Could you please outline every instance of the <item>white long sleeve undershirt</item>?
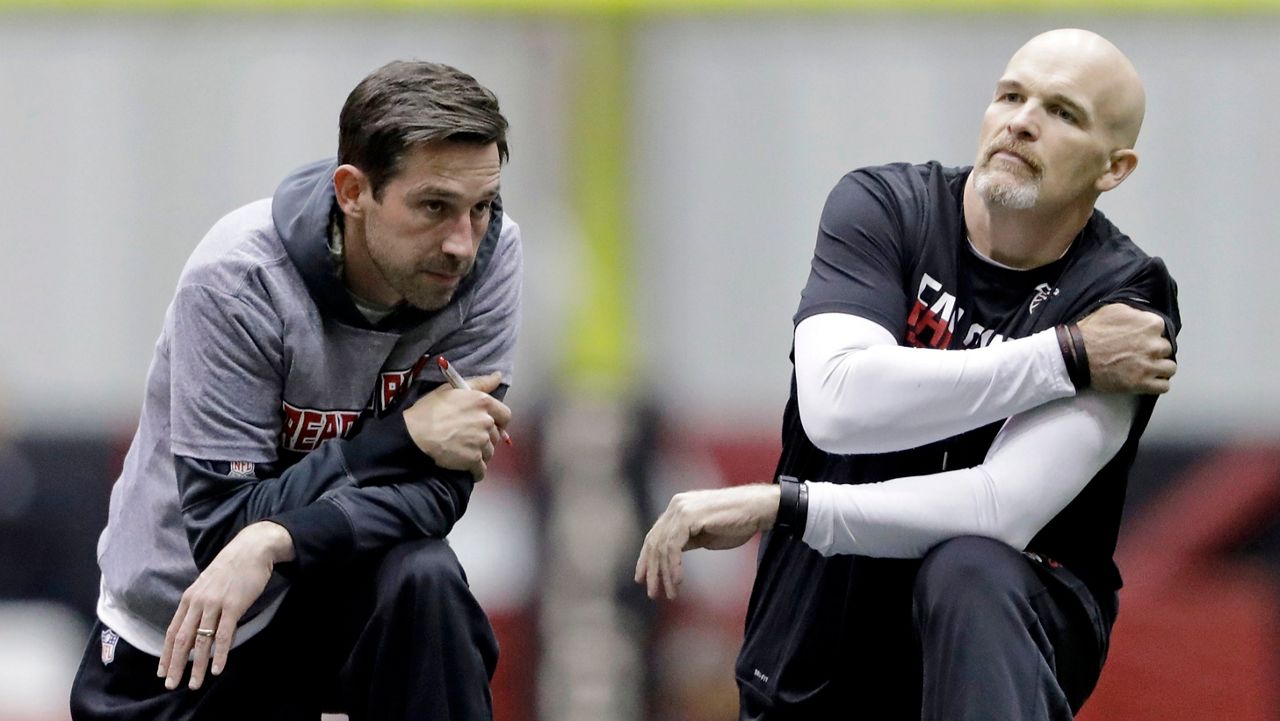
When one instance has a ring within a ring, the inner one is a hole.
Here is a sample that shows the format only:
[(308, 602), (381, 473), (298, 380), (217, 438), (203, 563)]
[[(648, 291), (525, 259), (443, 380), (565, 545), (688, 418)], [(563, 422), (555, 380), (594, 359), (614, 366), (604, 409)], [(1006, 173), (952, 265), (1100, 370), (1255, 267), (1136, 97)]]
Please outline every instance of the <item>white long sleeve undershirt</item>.
[(993, 537), (1020, 549), (1079, 492), (1124, 444), (1136, 407), (1136, 396), (1085, 392), (1075, 396), (1053, 330), (979, 349), (951, 351), (899, 347), (890, 332), (872, 321), (848, 314), (830, 313), (807, 317), (796, 329), (795, 354), (799, 412), (807, 434), (819, 448), (834, 453), (871, 453), (892, 451), (932, 442), (1008, 417), (980, 466), (861, 485), (809, 483), (809, 506), (804, 542), (825, 555), (851, 553), (883, 557), (917, 558), (942, 540), (962, 535)]
[(964, 535), (978, 535), (998, 539), (1021, 551), (1037, 532), (1071, 501), (1124, 444), (1137, 406), (1137, 396), (1085, 391), (1073, 398), (1054, 401), (1010, 418), (998, 434), (981, 466), (856, 486), (809, 482), (809, 502), (804, 542), (824, 555), (843, 553), (882, 557), (917, 558), (941, 541)]
[(822, 313), (802, 320), (795, 330), (795, 367), (800, 417), (807, 435), (818, 448), (834, 454), (880, 453), (912, 448), (958, 434), (1061, 398), (1075, 394), (1053, 329), (976, 349), (956, 351), (900, 347), (890, 332), (873, 321), (845, 313)]

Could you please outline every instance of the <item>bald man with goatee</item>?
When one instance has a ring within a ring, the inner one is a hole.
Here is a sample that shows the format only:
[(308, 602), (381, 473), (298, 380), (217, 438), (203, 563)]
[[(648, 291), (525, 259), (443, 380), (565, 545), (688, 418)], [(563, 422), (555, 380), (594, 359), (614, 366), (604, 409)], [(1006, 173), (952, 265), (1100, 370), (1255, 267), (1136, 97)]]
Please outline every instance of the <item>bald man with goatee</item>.
[(1114, 45), (1092, 32), (1068, 28), (1038, 35), (1016, 51), (997, 81), (982, 123), (973, 167), (899, 164), (853, 170), (836, 184), (823, 211), (811, 270), (795, 319), (791, 396), (783, 414), (783, 451), (772, 483), (677, 494), (646, 537), (635, 572), (652, 597), (676, 597), (682, 578), (682, 550), (733, 547), (765, 531), (737, 672), (743, 721), (835, 720), (1027, 721), (1072, 719), (1098, 682), (1117, 608), (1121, 577), (1112, 560), (1129, 471), (1156, 399), (1170, 388), (1179, 318), (1175, 285), (1161, 260), (1146, 254), (1094, 207), (1100, 195), (1118, 187), (1135, 169), (1145, 98), (1138, 72)]

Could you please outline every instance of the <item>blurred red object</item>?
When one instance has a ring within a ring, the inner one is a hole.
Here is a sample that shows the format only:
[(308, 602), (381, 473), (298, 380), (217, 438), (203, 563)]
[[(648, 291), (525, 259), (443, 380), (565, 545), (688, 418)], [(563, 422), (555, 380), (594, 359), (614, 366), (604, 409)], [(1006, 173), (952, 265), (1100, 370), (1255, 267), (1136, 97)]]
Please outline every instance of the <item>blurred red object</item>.
[(1225, 449), (1192, 468), (1126, 530), (1117, 553), (1117, 561), (1128, 577), (1107, 663), (1097, 690), (1080, 715), (1081, 721), (1275, 721), (1280, 718), (1280, 582), (1271, 570), (1231, 555), (1280, 519), (1280, 448), (1251, 446)]

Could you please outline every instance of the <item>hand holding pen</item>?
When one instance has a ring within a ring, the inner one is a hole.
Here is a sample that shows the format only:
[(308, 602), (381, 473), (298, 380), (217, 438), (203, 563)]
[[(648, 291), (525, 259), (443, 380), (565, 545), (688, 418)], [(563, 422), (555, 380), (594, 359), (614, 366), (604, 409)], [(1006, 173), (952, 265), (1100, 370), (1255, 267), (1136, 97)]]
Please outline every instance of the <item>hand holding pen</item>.
[[(470, 386), (467, 382), (452, 366), (443, 356), (438, 356), (437, 361), (438, 365), (449, 383), (454, 389), (470, 390)], [(509, 446), (513, 444), (510, 436), (506, 430), (500, 428), (499, 431), (502, 441)]]

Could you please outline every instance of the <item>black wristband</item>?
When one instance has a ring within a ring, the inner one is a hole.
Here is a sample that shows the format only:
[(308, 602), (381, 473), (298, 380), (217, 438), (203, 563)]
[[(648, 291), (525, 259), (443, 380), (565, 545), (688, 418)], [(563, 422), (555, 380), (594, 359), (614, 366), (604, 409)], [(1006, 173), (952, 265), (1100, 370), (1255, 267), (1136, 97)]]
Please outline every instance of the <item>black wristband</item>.
[(807, 521), (808, 499), (808, 489), (806, 484), (793, 477), (781, 475), (777, 479), (780, 487), (780, 499), (775, 528), (785, 531), (798, 538), (803, 536)]
[(1061, 352), (1069, 377), (1077, 391), (1083, 390), (1089, 386), (1090, 378), (1087, 357), (1084, 353), (1084, 347), (1083, 340), (1077, 325), (1073, 323), (1056, 325), (1055, 331)]
[(1076, 360), (1080, 378), (1076, 389), (1081, 390), (1089, 387), (1091, 383), (1091, 374), (1086, 350), (1082, 332), (1076, 323), (1071, 323), (1067, 327), (1072, 343), (1072, 347)]

